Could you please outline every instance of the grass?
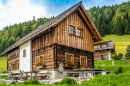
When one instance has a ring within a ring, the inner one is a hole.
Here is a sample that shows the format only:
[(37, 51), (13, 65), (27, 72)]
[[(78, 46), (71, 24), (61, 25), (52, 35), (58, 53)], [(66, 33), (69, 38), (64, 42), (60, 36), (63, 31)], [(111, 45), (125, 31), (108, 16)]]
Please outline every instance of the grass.
[(119, 35), (112, 34), (110, 35), (105, 35), (105, 37), (103, 37), (103, 41), (113, 40), (115, 42), (130, 42), (130, 35), (123, 35), (119, 36)]
[(2, 56), (4, 57), (0, 57), (0, 73), (2, 71), (6, 71), (7, 69), (7, 56)]
[[(130, 60), (125, 60), (127, 61), (121, 60), (115, 60), (114, 63), (114, 67), (112, 64), (112, 60), (104, 60), (102, 61), (97, 61), (93, 62), (95, 63), (95, 68), (99, 68), (99, 67), (107, 70), (108, 71), (113, 71), (117, 70), (119, 66), (123, 67), (123, 73), (115, 74), (114, 73), (107, 75), (103, 76), (100, 74), (96, 76), (92, 79), (88, 81), (86, 81), (81, 84), (74, 85), (76, 86), (130, 86), (130, 78), (129, 80), (130, 74)], [(15, 85), (13, 84), (7, 86), (53, 86), (51, 85), (47, 85), (43, 84), (37, 85), (31, 85), (19, 84), (21, 85), (17, 84)], [(4, 83), (0, 83), (0, 86), (6, 86), (6, 84)], [(55, 86), (68, 86), (66, 85), (52, 85)], [(2, 60), (5, 62), (6, 62), (6, 60)], [(7, 57), (2, 57), (5, 58)]]
[(107, 36), (103, 37), (103, 41), (107, 41), (110, 40), (114, 41), (115, 45), (115, 49), (116, 53), (123, 53), (124, 56), (125, 54), (127, 45), (129, 45), (130, 43), (130, 35), (124, 35), (120, 36), (113, 34), (109, 35), (105, 35)]

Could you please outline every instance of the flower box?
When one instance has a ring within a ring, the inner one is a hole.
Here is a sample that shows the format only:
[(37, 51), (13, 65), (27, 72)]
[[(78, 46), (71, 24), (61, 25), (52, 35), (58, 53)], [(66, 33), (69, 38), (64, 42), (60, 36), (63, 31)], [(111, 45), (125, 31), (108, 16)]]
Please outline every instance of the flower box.
[(89, 67), (80, 66), (80, 68), (87, 68)]
[(65, 65), (65, 68), (69, 69), (73, 69), (77, 67), (68, 66), (70, 65)]
[(40, 69), (45, 68), (45, 67), (41, 65), (39, 66), (36, 67)]

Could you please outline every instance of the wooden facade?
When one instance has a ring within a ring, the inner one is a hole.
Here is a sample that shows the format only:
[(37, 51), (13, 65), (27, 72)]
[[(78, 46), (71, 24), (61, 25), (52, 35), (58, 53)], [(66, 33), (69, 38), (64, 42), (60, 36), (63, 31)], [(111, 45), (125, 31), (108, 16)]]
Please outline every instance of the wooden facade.
[[(18, 46), (18, 47), (28, 41), (31, 41), (31, 51), (30, 53), (32, 54), (30, 58), (32, 58), (32, 70), (44, 70), (57, 69), (60, 63), (64, 63), (65, 66), (66, 62), (66, 54), (69, 54), (73, 56), (73, 62), (76, 64), (82, 65), (81, 64), (81, 57), (83, 57), (87, 60), (86, 61), (82, 61), (83, 62), (90, 67), (94, 67), (94, 42), (97, 42), (102, 40), (102, 38), (100, 34), (94, 25), (92, 21), (86, 12), (86, 11), (81, 3), (82, 2), (80, 2), (57, 16), (48, 22), (43, 25), (39, 26), (38, 28), (21, 39), (6, 50), (1, 54), (3, 54), (7, 52), (13, 52), (15, 51), (9, 51), (12, 49)], [(35, 66), (35, 64), (38, 62), (42, 62), (44, 63), (46, 67), (40, 69)]]
[[(62, 21), (55, 27), (55, 43), (71, 47), (74, 47), (75, 48), (84, 50), (94, 52), (94, 47), (93, 43), (94, 45), (94, 40), (92, 38), (92, 34), (90, 32), (89, 28), (85, 23), (82, 17), (78, 11), (75, 11)], [(82, 33), (83, 31), (83, 35), (82, 37), (76, 36), (76, 33), (75, 35), (69, 34), (69, 28), (70, 26), (74, 26), (75, 28), (79, 28), (83, 30)]]
[(94, 59), (97, 60), (111, 60), (111, 54), (115, 53), (115, 49), (114, 42), (110, 40), (111, 41), (107, 41), (94, 44), (94, 51), (95, 49), (94, 54)]
[(8, 53), (7, 60), (7, 65), (8, 63), (7, 67), (7, 70), (14, 70), (19, 69), (19, 48), (17, 48), (12, 51)]
[[(79, 64), (80, 64), (80, 55), (86, 56), (88, 58), (87, 61), (88, 61), (87, 64), (91, 66), (89, 67), (94, 67), (94, 61), (93, 57), (94, 47), (94, 41), (91, 34), (89, 29), (87, 25), (85, 25), (85, 24), (82, 17), (78, 11), (75, 11), (63, 20), (56, 26), (52, 32), (45, 34), (44, 35), (34, 39), (33, 41), (32, 39), (32, 47), (33, 61), (32, 66), (33, 64), (33, 70), (41, 70), (50, 69), (54, 69), (58, 67), (60, 63), (64, 63), (65, 65), (65, 53), (75, 54), (74, 55), (74, 63)], [(73, 27), (82, 29), (82, 37), (80, 37), (75, 34), (70, 34), (69, 32), (69, 28), (70, 26), (74, 26)], [(43, 69), (39, 69), (34, 65), (38, 62), (40, 62), (40, 56), (43, 55), (44, 55), (44, 62), (46, 66), (47, 67)]]

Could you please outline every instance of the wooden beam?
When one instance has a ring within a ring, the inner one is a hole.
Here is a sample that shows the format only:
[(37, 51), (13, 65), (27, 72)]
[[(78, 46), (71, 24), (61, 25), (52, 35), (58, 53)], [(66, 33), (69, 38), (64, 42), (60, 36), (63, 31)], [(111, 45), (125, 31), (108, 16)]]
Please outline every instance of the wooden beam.
[[(88, 19), (86, 19), (86, 18), (78, 6), (78, 9), (80, 13), (84, 19), (86, 23), (87, 23), (89, 27), (96, 36), (95, 31), (88, 21)], [(98, 39), (97, 36), (96, 38)]]

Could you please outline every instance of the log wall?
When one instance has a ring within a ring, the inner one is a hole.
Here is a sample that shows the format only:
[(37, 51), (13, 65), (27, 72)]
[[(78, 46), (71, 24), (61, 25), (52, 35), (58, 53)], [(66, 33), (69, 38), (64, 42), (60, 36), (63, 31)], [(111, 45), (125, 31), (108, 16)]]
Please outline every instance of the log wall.
[(83, 50), (78, 49), (65, 46), (61, 45), (58, 44), (56, 49), (58, 50), (56, 50), (57, 54), (56, 61), (57, 61), (55, 65), (56, 65), (56, 68), (58, 68), (60, 63), (64, 63), (65, 66), (65, 53), (75, 54), (74, 55), (74, 63), (79, 64), (80, 64), (80, 55), (85, 56), (87, 56), (87, 65), (91, 66), (89, 67), (94, 67), (94, 63), (93, 52), (90, 52)]
[(104, 50), (100, 51), (95, 51), (94, 54), (94, 59), (101, 59), (101, 55), (103, 55), (104, 60), (109, 60), (108, 53), (112, 51), (110, 50)]
[[(33, 51), (33, 54), (32, 57), (33, 55), (32, 59), (33, 57), (32, 66), (34, 71), (46, 70), (47, 68), (47, 70), (50, 69), (54, 69), (54, 45), (49, 45), (51, 46), (48, 46), (44, 48), (40, 49), (36, 51)], [(43, 69), (40, 69), (35, 66), (36, 63), (40, 61), (40, 56), (44, 56), (44, 64), (47, 66)]]
[(16, 49), (8, 53), (7, 58), (7, 70), (14, 70), (19, 69), (19, 48)]

